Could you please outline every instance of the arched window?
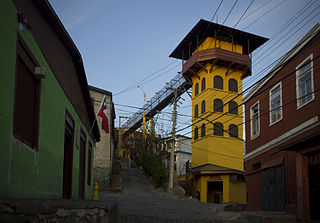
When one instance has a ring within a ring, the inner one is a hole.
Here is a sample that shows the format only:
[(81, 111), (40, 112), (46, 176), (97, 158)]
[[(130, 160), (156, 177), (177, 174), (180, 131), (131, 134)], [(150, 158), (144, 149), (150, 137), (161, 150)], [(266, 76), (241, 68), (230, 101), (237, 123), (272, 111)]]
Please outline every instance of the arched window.
[(238, 115), (238, 104), (236, 102), (232, 101), (231, 101), (227, 104), (229, 104), (229, 113), (232, 114)]
[(214, 102), (214, 112), (223, 112), (223, 103), (221, 99), (215, 99)]
[(204, 137), (206, 134), (205, 124), (203, 123), (201, 126), (201, 137)]
[(195, 85), (194, 91), (195, 91), (194, 95), (197, 96), (199, 93), (199, 85), (197, 82)]
[(194, 140), (197, 140), (198, 138), (198, 128), (197, 126), (194, 130)]
[(223, 78), (220, 76), (215, 76), (214, 79), (214, 88), (221, 89), (223, 90)]
[(198, 117), (198, 105), (195, 105), (194, 110), (194, 117)]
[(206, 80), (207, 79), (203, 78), (201, 84), (201, 91), (204, 91), (206, 87)]
[(206, 103), (204, 99), (201, 104), (201, 114), (205, 113), (206, 109)]
[(223, 124), (219, 122), (217, 122), (213, 124), (214, 126), (213, 130), (213, 134), (219, 136), (223, 136)]
[(232, 78), (230, 79), (229, 80), (229, 91), (236, 92), (238, 92), (238, 84), (236, 80)]
[(233, 124), (229, 125), (229, 130), (228, 128), (229, 136), (234, 138), (238, 138), (238, 126)]

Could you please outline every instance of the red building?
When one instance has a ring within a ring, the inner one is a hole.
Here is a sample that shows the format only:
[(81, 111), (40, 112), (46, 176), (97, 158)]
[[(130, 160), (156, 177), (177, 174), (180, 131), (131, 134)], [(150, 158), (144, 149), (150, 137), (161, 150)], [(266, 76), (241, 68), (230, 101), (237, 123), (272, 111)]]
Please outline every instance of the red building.
[(316, 24), (255, 87), (252, 91), (244, 97), (246, 126), (245, 124), (246, 138), (245, 173), (247, 180), (247, 194), (248, 210), (262, 210), (296, 212), (299, 217), (315, 219), (320, 219), (319, 205), (320, 195), (320, 94), (320, 25)]

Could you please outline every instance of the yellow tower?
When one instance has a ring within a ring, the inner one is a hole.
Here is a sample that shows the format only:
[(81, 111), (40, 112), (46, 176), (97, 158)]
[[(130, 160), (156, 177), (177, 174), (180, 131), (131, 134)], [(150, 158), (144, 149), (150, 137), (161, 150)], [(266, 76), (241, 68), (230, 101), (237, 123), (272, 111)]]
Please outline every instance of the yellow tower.
[(243, 113), (241, 104), (242, 96), (242, 80), (251, 74), (251, 52), (268, 40), (262, 37), (207, 21), (201, 19), (169, 56), (183, 60), (182, 74), (192, 85), (193, 94), (192, 99), (192, 176), (193, 192), (199, 196), (202, 202), (211, 202), (218, 203), (229, 202), (246, 203), (245, 181), (243, 175), (243, 133), (242, 129)]

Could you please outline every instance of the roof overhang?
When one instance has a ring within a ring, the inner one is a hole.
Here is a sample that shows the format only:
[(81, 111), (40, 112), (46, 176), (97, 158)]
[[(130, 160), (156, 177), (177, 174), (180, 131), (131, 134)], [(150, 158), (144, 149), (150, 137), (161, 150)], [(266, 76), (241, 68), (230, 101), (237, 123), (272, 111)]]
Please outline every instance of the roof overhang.
[(201, 19), (192, 29), (179, 44), (175, 49), (169, 56), (175, 58), (185, 60), (189, 59), (188, 51), (189, 53), (189, 46), (192, 53), (196, 48), (197, 50), (197, 45), (201, 44), (207, 37), (213, 37), (217, 36), (218, 39), (220, 39), (232, 37), (234, 42), (243, 45), (243, 50), (246, 54), (250, 53), (260, 46), (269, 39), (264, 37), (259, 36), (246, 32), (232, 28), (208, 21)]

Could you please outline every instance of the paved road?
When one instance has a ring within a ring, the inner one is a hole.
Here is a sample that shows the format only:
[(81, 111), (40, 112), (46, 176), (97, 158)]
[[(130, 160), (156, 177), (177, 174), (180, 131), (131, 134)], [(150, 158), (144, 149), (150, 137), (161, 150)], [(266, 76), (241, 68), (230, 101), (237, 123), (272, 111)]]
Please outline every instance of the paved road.
[(143, 172), (142, 170), (133, 168), (124, 168), (121, 172), (123, 184), (123, 188), (122, 193), (100, 193), (99, 195), (101, 200), (107, 199), (118, 202), (119, 213), (120, 217), (120, 223), (141, 223), (159, 223), (165, 222), (186, 223), (227, 222), (253, 222), (251, 223), (260, 222), (296, 222), (294, 216), (277, 213), (237, 212), (227, 212), (223, 211), (224, 205), (216, 204), (208, 204), (202, 203), (196, 200), (179, 199), (167, 193), (155, 191)]

